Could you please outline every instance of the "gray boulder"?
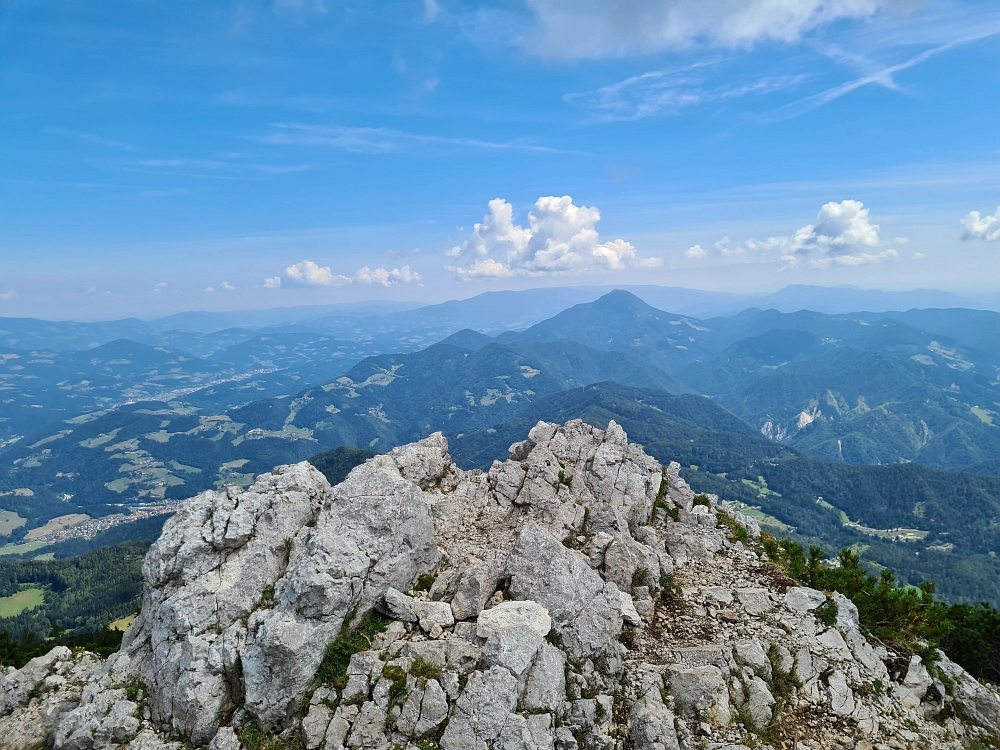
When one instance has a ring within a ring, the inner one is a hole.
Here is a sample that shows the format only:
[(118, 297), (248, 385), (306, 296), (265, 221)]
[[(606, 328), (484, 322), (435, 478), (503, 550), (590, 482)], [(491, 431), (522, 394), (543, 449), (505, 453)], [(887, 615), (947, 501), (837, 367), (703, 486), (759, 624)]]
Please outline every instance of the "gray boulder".
[(633, 703), (628, 720), (629, 738), (634, 750), (679, 750), (679, 745), (674, 726), (675, 718), (673, 714), (657, 696), (647, 693)]
[(611, 653), (618, 654), (620, 647), (618, 640), (622, 625), (620, 592), (614, 584), (605, 582), (589, 566), (585, 557), (567, 548), (538, 525), (529, 524), (524, 527), (505, 565), (503, 576), (509, 580), (509, 592), (513, 599), (533, 599), (546, 608), (552, 620), (552, 627), (559, 633), (568, 652), (578, 658)]
[(485, 750), (491, 746), (508, 722), (517, 700), (517, 679), (504, 667), (494, 666), (487, 671), (477, 671), (472, 673), (464, 690), (456, 703), (454, 711), (439, 744), (443, 750)]
[(274, 609), (256, 611), (249, 621), (246, 650), (242, 658), (246, 704), (260, 720), (273, 725), (282, 722), (311, 682), (327, 644), (336, 636), (350, 611), (367, 612), (390, 588), (407, 589), (420, 573), (433, 570), (438, 558), (430, 509), (420, 490), (411, 480), (404, 478), (389, 457), (379, 456), (351, 472), (347, 479), (329, 492), (313, 529), (304, 529), (303, 553), (290, 562), (286, 575), (276, 584)]
[(551, 627), (551, 619), (544, 607), (532, 601), (508, 601), (481, 612), (477, 622), (477, 635), (487, 640), (482, 653), (482, 666), (502, 665), (518, 677), (530, 666), (538, 650)]
[(722, 670), (715, 666), (706, 665), (695, 667), (681, 668), (673, 667), (668, 670), (667, 677), (670, 691), (677, 702), (678, 708), (683, 715), (716, 726), (728, 726), (732, 716), (725, 676)]
[(559, 713), (566, 702), (566, 680), (565, 676), (566, 658), (562, 650), (550, 644), (544, 643), (541, 647), (528, 674), (521, 702), (522, 707), (528, 711), (537, 712), (541, 711)]

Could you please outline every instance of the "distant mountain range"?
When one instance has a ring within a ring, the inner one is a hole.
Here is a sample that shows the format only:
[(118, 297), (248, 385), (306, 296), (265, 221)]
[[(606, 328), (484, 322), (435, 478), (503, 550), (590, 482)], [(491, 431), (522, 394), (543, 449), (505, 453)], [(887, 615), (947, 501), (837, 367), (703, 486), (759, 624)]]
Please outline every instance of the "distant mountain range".
[[(491, 333), (528, 328), (576, 304), (592, 302), (617, 288), (612, 286), (585, 287), (549, 287), (515, 291), (488, 292), (466, 299), (428, 305), (411, 302), (376, 301), (227, 312), (196, 311), (179, 313), (148, 322), (135, 318), (93, 323), (49, 321), (27, 318), (0, 318), (0, 345), (23, 350), (44, 349), (59, 351), (87, 349), (121, 338), (183, 350), (200, 357), (252, 336), (253, 332), (277, 329), (321, 332), (344, 339), (362, 335), (379, 342), (379, 351), (400, 350), (399, 343), (416, 336), (424, 346), (465, 328)], [(1000, 310), (1000, 294), (972, 298), (938, 290), (886, 291), (804, 285), (791, 285), (773, 294), (757, 295), (704, 291), (677, 287), (645, 286), (621, 286), (655, 308), (681, 315), (703, 318), (732, 315), (748, 308), (771, 309), (784, 312), (807, 310), (836, 315), (861, 310), (876, 312), (955, 308)]]
[[(212, 330), (146, 329), (143, 342), (121, 337), (82, 350), (0, 347), (0, 490), (7, 539), (16, 541), (51, 519), (79, 512), (98, 518), (127, 506), (187, 497), (205, 488), (251, 483), (256, 474), (344, 445), (381, 452), (442, 429), (452, 442), (452, 454), (465, 466), (487, 466), (536, 421), (582, 418), (602, 427), (613, 418), (659, 459), (680, 461), (692, 486), (741, 502), (779, 533), (830, 546), (853, 545), (912, 580), (931, 574), (950, 598), (981, 596), (1000, 603), (1000, 390), (1000, 313), (962, 308), (844, 313), (747, 308), (726, 316), (698, 317), (686, 310), (666, 312), (627, 290), (612, 290), (593, 299), (593, 288), (483, 294), (474, 300), (373, 315), (371, 308), (308, 309), (309, 325), (283, 310), (287, 326)], [(66, 345), (100, 331), (116, 333), (140, 320), (105, 324), (47, 324), (20, 320), (22, 332)], [(672, 295), (680, 304), (688, 290), (645, 288), (645, 296)], [(175, 319), (195, 329), (209, 318)], [(497, 330), (490, 325), (505, 320), (518, 330)], [(152, 521), (134, 527), (148, 536)], [(105, 538), (128, 538), (120, 529)]]
[(577, 341), (597, 349), (623, 352), (669, 373), (696, 392), (710, 396), (768, 436), (834, 461), (883, 464), (915, 461), (943, 469), (992, 470), (1000, 451), (1000, 312), (960, 310), (828, 315), (806, 311), (790, 313), (749, 309), (733, 317), (702, 320), (660, 312), (625, 290), (614, 291), (592, 303), (579, 304), (524, 331), (501, 334), (498, 341)]

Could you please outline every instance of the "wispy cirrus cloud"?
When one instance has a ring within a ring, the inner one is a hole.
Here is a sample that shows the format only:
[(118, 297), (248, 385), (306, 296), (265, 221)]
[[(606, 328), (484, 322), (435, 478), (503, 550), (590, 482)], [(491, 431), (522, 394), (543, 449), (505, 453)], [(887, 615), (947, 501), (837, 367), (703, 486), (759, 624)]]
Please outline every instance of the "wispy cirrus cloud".
[(751, 96), (760, 96), (796, 87), (809, 78), (804, 74), (768, 76), (744, 83), (718, 86), (707, 85), (706, 79), (709, 72), (721, 62), (717, 57), (685, 66), (646, 72), (588, 92), (565, 94), (563, 99), (568, 103), (581, 105), (589, 109), (596, 119), (608, 121), (637, 120), (652, 116), (678, 114), (682, 111), (696, 107)]
[[(145, 171), (165, 174), (224, 179), (232, 179), (239, 174), (257, 173), (275, 175), (291, 174), (309, 171), (313, 168), (307, 164), (293, 164), (287, 165), (250, 162), (238, 155), (236, 158), (208, 159), (185, 157), (172, 157), (139, 159), (123, 167), (129, 171)], [(199, 169), (200, 173), (190, 171)]]
[(471, 138), (461, 138), (413, 133), (384, 128), (364, 127), (321, 126), (294, 123), (274, 123), (275, 132), (269, 135), (253, 138), (258, 142), (274, 145), (284, 145), (333, 148), (361, 154), (379, 154), (396, 153), (415, 146), (426, 145), (493, 151), (516, 151), (546, 153), (574, 153), (554, 148), (517, 141), (507, 142), (497, 142)]
[(962, 46), (995, 36), (1000, 35), (1000, 23), (993, 21), (975, 31), (925, 50), (899, 63), (892, 65), (879, 65), (858, 54), (846, 52), (837, 47), (828, 47), (823, 49), (831, 58), (843, 63), (869, 70), (862, 75), (833, 87), (782, 106), (756, 117), (762, 123), (772, 123), (790, 119), (807, 113), (861, 88), (871, 85), (876, 85), (895, 91), (903, 90), (895, 78), (896, 74), (920, 65), (937, 56)]
[(100, 135), (59, 127), (46, 127), (43, 132), (52, 135), (56, 135), (65, 137), (87, 145), (95, 145), (115, 149), (127, 151), (134, 151), (139, 150), (138, 146), (128, 142), (107, 138)]

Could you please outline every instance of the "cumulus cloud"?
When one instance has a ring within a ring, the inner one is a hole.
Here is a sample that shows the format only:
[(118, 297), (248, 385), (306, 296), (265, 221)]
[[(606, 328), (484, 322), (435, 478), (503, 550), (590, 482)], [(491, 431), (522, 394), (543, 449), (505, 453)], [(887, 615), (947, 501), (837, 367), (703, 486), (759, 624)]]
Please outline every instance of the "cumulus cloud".
[(600, 212), (596, 207), (576, 206), (570, 196), (539, 197), (528, 216), (528, 227), (514, 223), (512, 204), (499, 198), (489, 201), (489, 211), (480, 223), (475, 224), (471, 236), (460, 245), (453, 247), (446, 255), (466, 262), (454, 268), (461, 280), (485, 277), (538, 276), (571, 272), (580, 273), (621, 270), (632, 267), (655, 267), (663, 264), (659, 258), (639, 258), (634, 246), (621, 238), (601, 243), (595, 225), (600, 219)]
[(233, 291), (236, 289), (235, 286), (226, 281), (221, 281), (220, 288), (227, 291)]
[(538, 27), (528, 40), (531, 51), (543, 56), (577, 59), (628, 55), (682, 49), (698, 44), (731, 48), (748, 47), (763, 41), (795, 42), (812, 29), (838, 20), (868, 18), (877, 11), (883, 0), (681, 0), (633, 0), (625, 4), (615, 0), (579, 0), (571, 4), (561, 0), (529, 0), (528, 4), (535, 14)]
[(857, 200), (845, 200), (840, 202), (830, 202), (823, 205), (818, 213), (816, 224), (806, 225), (790, 236), (771, 237), (762, 241), (750, 239), (743, 243), (748, 250), (780, 250), (801, 255), (821, 252), (833, 255), (855, 248), (877, 246), (880, 241), (878, 234), (880, 227), (870, 221), (870, 210)]
[(419, 273), (412, 271), (409, 265), (405, 265), (400, 268), (394, 268), (390, 270), (381, 267), (371, 270), (366, 266), (358, 270), (353, 278), (351, 283), (378, 284), (387, 287), (393, 284), (402, 283), (422, 283), (422, 278)]
[(980, 211), (972, 211), (965, 217), (961, 221), (964, 227), (962, 239), (967, 240), (975, 239), (993, 241), (1000, 239), (1000, 206), (993, 215), (981, 216)]
[(296, 285), (309, 286), (326, 286), (338, 283), (347, 283), (346, 277), (334, 275), (329, 267), (322, 267), (310, 260), (304, 260), (285, 269), (285, 279)]
[(168, 285), (166, 282), (160, 282), (155, 284), (153, 288), (154, 293), (158, 293), (166, 289)]
[(0, 301), (7, 301), (15, 299), (18, 295), (15, 289), (9, 289), (9, 290), (0, 294)]
[(877, 263), (898, 258), (898, 252), (894, 249), (874, 250), (883, 244), (879, 236), (880, 226), (872, 221), (869, 209), (856, 199), (825, 203), (820, 209), (815, 223), (806, 225), (791, 234), (774, 236), (761, 240), (751, 238), (734, 244), (729, 235), (714, 243), (710, 251), (697, 244), (684, 253), (685, 257), (695, 259), (711, 256), (724, 257), (753, 253), (768, 258), (777, 255), (786, 263), (781, 270), (792, 268), (804, 268), (819, 269), (840, 266), (853, 266)]
[[(294, 286), (339, 286), (355, 284), (377, 284), (387, 287), (402, 283), (422, 283), (422, 278), (420, 274), (412, 270), (409, 265), (391, 269), (362, 267), (352, 276), (334, 274), (328, 266), (320, 266), (309, 259), (285, 268), (284, 281)], [(264, 287), (269, 288), (280, 288), (284, 284), (281, 275), (264, 279)]]

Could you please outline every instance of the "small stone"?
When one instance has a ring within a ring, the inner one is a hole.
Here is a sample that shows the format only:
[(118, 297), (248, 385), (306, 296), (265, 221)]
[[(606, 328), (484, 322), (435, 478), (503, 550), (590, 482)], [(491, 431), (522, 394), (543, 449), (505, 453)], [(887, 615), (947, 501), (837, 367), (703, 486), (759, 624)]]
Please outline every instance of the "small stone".
[(621, 612), (625, 622), (636, 627), (642, 625), (642, 620), (636, 609), (631, 596), (624, 592), (620, 592)]

